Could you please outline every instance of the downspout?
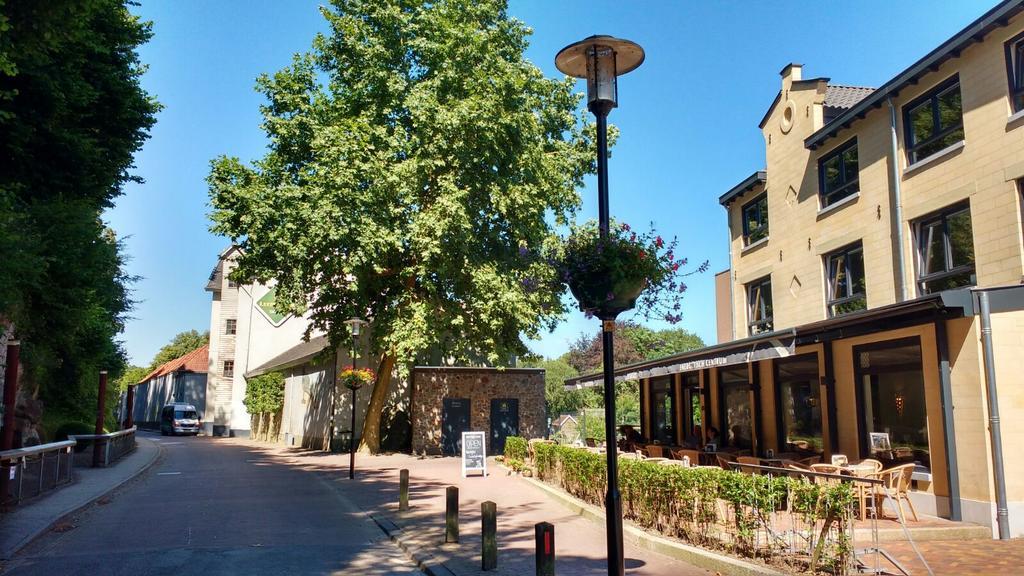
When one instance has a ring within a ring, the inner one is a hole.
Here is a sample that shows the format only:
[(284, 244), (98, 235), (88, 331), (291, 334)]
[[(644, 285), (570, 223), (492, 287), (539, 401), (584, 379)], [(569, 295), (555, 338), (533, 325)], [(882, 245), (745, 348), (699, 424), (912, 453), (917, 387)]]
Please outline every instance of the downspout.
[(946, 327), (945, 321), (940, 318), (935, 320), (934, 326), (939, 362), (939, 368), (941, 403), (943, 419), (943, 437), (946, 453), (947, 478), (949, 494), (950, 520), (958, 522), (962, 520), (962, 511), (960, 493), (958, 460), (955, 439), (954, 416), (954, 409), (952, 395), (951, 370)]
[(999, 538), (1005, 540), (1010, 538), (1005, 474), (1003, 458), (995, 367), (994, 363), (989, 295), (987, 291), (977, 291), (980, 312), (982, 343), (985, 368), (986, 387), (989, 416), (989, 429), (996, 490), (997, 515), (996, 516)]
[(899, 287), (897, 298), (898, 303), (908, 299), (905, 274), (902, 203), (901, 194), (901, 184), (899, 162), (896, 109), (891, 96), (886, 99), (890, 113), (891, 154), (890, 161), (892, 184), (892, 197), (894, 212), (895, 245), (896, 269), (895, 277)]
[(733, 227), (731, 213), (727, 210), (727, 222), (729, 233), (729, 278), (730, 300), (730, 320), (731, 340), (736, 340), (736, 319), (734, 279), (735, 270), (733, 264)]

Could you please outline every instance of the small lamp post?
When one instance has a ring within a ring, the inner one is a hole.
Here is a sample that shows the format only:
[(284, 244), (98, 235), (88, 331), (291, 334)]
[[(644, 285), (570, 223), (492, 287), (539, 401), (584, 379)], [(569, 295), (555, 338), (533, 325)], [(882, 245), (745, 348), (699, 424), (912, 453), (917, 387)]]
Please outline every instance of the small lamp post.
[[(609, 231), (609, 219), (607, 160), (607, 116), (617, 105), (617, 77), (638, 68), (644, 61), (645, 53), (639, 45), (631, 41), (604, 35), (595, 35), (565, 47), (556, 55), (555, 66), (566, 75), (587, 80), (587, 106), (597, 120), (599, 223), (600, 238), (607, 238)], [(621, 497), (618, 487), (615, 424), (616, 419), (613, 344), (613, 333), (616, 314), (602, 315), (604, 391), (607, 467), (606, 520), (608, 559), (608, 575), (622, 576), (624, 572), (624, 560)]]
[[(353, 380), (346, 383), (346, 385), (352, 392), (351, 422), (350, 439), (350, 456), (349, 479), (354, 479), (355, 437), (356, 415), (356, 394), (361, 386)], [(361, 332), (361, 327), (368, 323), (364, 320), (357, 317), (353, 317), (343, 322), (350, 328), (352, 336), (352, 344), (350, 354), (353, 369), (356, 369), (356, 360), (355, 353), (358, 338)]]

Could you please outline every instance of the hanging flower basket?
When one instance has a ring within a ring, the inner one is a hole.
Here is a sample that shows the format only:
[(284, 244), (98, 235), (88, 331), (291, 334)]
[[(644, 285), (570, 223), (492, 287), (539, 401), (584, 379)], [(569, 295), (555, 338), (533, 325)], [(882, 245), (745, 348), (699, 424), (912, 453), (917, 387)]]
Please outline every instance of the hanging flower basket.
[[(614, 319), (621, 313), (639, 306), (641, 314), (674, 323), (681, 319), (680, 302), (686, 286), (681, 277), (694, 272), (683, 273), (680, 267), (686, 264), (685, 259), (677, 260), (674, 254), (676, 239), (666, 242), (653, 231), (637, 234), (626, 224), (612, 223), (607, 238), (600, 238), (598, 224), (592, 221), (573, 229), (563, 243), (557, 261), (558, 273), (577, 300), (581, 311), (604, 320)], [(706, 262), (695, 272), (704, 272), (708, 266)]]
[(372, 370), (366, 368), (358, 369), (351, 367), (346, 367), (339, 375), (338, 382), (351, 390), (356, 390), (364, 386), (373, 384), (375, 380), (375, 376)]

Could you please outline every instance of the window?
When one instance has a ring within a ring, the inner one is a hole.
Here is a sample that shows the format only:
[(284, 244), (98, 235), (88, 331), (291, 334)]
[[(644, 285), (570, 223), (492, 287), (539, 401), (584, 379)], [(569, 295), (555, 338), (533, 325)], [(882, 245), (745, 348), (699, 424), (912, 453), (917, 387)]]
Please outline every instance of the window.
[(861, 456), (880, 459), (886, 468), (905, 463), (913, 462), (925, 468), (930, 468), (927, 407), (923, 374), (920, 341), (914, 338), (860, 346), (853, 348), (858, 388), (857, 393), (859, 406), (858, 413), (863, 434), (861, 438)]
[(768, 237), (769, 231), (768, 210), (767, 193), (765, 193), (742, 207), (743, 229), (744, 245), (746, 246)]
[(819, 163), (819, 187), (822, 209), (842, 199), (859, 192), (859, 170), (857, 140), (853, 139), (821, 159)]
[(238, 283), (236, 281), (229, 279), (228, 280), (228, 287), (231, 288), (236, 288), (238, 287)]
[(676, 400), (674, 383), (672, 377), (665, 376), (651, 380), (650, 387), (651, 394), (650, 398), (652, 419), (651, 440), (657, 441), (663, 444), (669, 444), (673, 445), (677, 443), (675, 429)]
[(832, 317), (866, 308), (866, 295), (864, 273), (863, 249), (860, 242), (826, 256), (826, 264), (828, 283), (827, 305), (829, 317)]
[(818, 358), (816, 353), (809, 353), (775, 361), (776, 402), (778, 407), (778, 424), (780, 452), (808, 452), (823, 453), (823, 446)]
[(237, 319), (227, 319), (225, 326), (225, 334), (230, 335), (235, 335), (237, 327)]
[(233, 378), (234, 361), (223, 361), (223, 376), (226, 378)]
[(748, 326), (750, 335), (771, 331), (773, 327), (773, 318), (771, 284), (769, 276), (748, 285), (747, 289), (748, 295)]
[(975, 284), (975, 260), (971, 219), (969, 205), (959, 205), (920, 221), (917, 226), (918, 240), (918, 249), (919, 289), (922, 294), (937, 292)]
[(753, 394), (750, 385), (747, 364), (735, 367), (719, 369), (720, 395), (722, 399), (721, 409), (723, 413), (720, 421), (725, 424), (726, 429), (720, 433), (721, 445), (742, 449), (749, 449), (753, 447), (753, 432), (754, 422), (753, 417), (752, 398)]
[(958, 76), (954, 76), (929, 93), (907, 105), (904, 114), (904, 122), (909, 164), (913, 164), (964, 139), (961, 93)]
[(1024, 32), (1008, 42), (1006, 46), (1006, 52), (1011, 105), (1013, 111), (1016, 112), (1024, 111)]

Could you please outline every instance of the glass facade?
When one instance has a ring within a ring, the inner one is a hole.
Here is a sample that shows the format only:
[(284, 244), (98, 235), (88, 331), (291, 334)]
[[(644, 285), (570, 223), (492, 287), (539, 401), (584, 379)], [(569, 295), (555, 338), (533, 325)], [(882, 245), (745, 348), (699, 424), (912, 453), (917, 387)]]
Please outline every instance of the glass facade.
[(811, 353), (780, 360), (775, 363), (776, 408), (779, 413), (779, 444), (781, 452), (798, 451), (823, 452), (824, 446), (822, 434), (822, 426), (819, 370), (817, 354)]
[(751, 394), (747, 364), (737, 367), (723, 368), (719, 369), (720, 394), (719, 398), (723, 415), (722, 421), (726, 428), (720, 431), (721, 444), (727, 446), (739, 449), (749, 449), (753, 447), (753, 407), (751, 401)]
[(676, 444), (675, 431), (676, 397), (672, 377), (665, 376), (650, 380), (651, 434), (651, 440), (664, 444)]
[(921, 361), (921, 346), (916, 338), (853, 348), (859, 384), (858, 396), (862, 435), (863, 456), (881, 460), (886, 467), (911, 462), (930, 469), (930, 454), (924, 380)]

